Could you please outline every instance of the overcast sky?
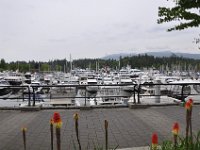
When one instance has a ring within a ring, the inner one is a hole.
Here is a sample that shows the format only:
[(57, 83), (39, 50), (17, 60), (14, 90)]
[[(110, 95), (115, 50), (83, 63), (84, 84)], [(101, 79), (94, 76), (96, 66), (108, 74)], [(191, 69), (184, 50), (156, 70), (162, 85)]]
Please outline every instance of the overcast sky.
[(182, 52), (199, 53), (197, 46), (192, 42), (195, 37), (198, 37), (199, 31), (198, 29), (191, 29), (183, 31), (166, 32), (167, 28), (172, 27), (171, 24), (157, 24), (158, 14), (158, 6), (171, 6), (173, 3), (165, 0), (0, 0), (0, 58), (4, 58), (6, 62), (20, 60), (29, 61), (27, 60), (46, 61), (56, 59), (64, 59), (65, 57), (69, 60), (70, 53), (73, 59), (84, 58), (99, 58), (109, 54), (124, 53), (136, 53), (150, 51), (161, 51), (168, 50)]

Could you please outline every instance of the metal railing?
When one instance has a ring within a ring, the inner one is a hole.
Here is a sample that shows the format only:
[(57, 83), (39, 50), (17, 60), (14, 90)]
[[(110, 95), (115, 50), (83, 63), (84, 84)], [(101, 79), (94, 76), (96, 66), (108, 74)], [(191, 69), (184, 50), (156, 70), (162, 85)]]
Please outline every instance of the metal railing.
[[(166, 93), (164, 93), (160, 92), (160, 94), (150, 93), (150, 96), (158, 96), (165, 95), (170, 97), (174, 97), (181, 100), (183, 102), (184, 102), (186, 97), (190, 95), (200, 95), (200, 83), (187, 83), (159, 84), (152, 84), (148, 83), (150, 84), (116, 84), (104, 85), (100, 84), (96, 85), (33, 85), (13, 86), (0, 86), (0, 93), (2, 89), (13, 90), (18, 91), (20, 96), (18, 97), (9, 97), (11, 96), (6, 97), (0, 96), (0, 99), (6, 100), (11, 99), (9, 100), (16, 99), (20, 99), (23, 101), (27, 101), (27, 105), (30, 106), (34, 106), (36, 105), (36, 101), (41, 100), (47, 98), (42, 98), (38, 97), (38, 91), (39, 88), (44, 89), (49, 89), (49, 91), (47, 99), (65, 99), (67, 98), (72, 100), (76, 98), (84, 99), (84, 106), (86, 106), (87, 100), (92, 98), (96, 99), (101, 97), (114, 98), (119, 98), (124, 97), (128, 98), (133, 95), (133, 103), (138, 104), (142, 103), (141, 102), (141, 97), (149, 96), (149, 94), (145, 94), (144, 89), (155, 90), (155, 88), (167, 87)], [(117, 94), (109, 95), (103, 95), (101, 96), (93, 94), (87, 91), (87, 87), (89, 87), (90, 86), (94, 86), (98, 87), (98, 90), (108, 87), (108, 86), (112, 88), (117, 88), (119, 87), (121, 91), (123, 91), (122, 87), (127, 86), (132, 86), (132, 90), (131, 88), (129, 92), (125, 91), (130, 94), (124, 95)], [(72, 89), (75, 90), (75, 96), (63, 95), (62, 91), (58, 91), (64, 89), (65, 91), (65, 87), (68, 90)], [(190, 86), (196, 86), (196, 94), (189, 93), (185, 93), (185, 89), (186, 89)], [(170, 90), (169, 86), (177, 87), (179, 88), (179, 92), (175, 92), (173, 88)], [(77, 92), (78, 90), (82, 90), (84, 94), (81, 96), (77, 96)], [(56, 95), (52, 94), (52, 91), (57, 88), (58, 92)], [(199, 85), (199, 90), (197, 90), (197, 89)], [(39, 94), (43, 94), (44, 93), (39, 93)]]

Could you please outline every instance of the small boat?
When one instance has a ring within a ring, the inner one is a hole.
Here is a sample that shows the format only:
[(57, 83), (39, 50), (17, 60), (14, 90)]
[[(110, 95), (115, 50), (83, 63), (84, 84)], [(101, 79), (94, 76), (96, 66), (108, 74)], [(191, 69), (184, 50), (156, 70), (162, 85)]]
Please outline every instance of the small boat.
[[(169, 89), (170, 93), (170, 96), (178, 99), (182, 100), (182, 98), (188, 99), (190, 97), (194, 99), (199, 99), (200, 95), (200, 81), (198, 80), (186, 79), (184, 80), (174, 81), (169, 84), (173, 84), (175, 85), (171, 85)], [(184, 85), (183, 92), (182, 89), (183, 86), (180, 84), (184, 84)]]
[(98, 91), (97, 80), (98, 79), (93, 78), (89, 78), (87, 79), (87, 83), (86, 90), (89, 92), (97, 92)]
[(21, 85), (23, 82), (23, 78), (22, 74), (21, 74), (17, 72), (13, 72), (9, 73), (6, 77), (5, 75), (4, 79), (9, 82), (10, 85)]
[(130, 79), (132, 78), (122, 78), (124, 79), (120, 79), (120, 83), (123, 84), (121, 88), (123, 89), (121, 90), (128, 91), (134, 91), (134, 84), (137, 84), (135, 83)]
[(3, 80), (0, 80), (0, 98), (5, 99), (3, 98), (8, 98), (11, 94), (12, 93), (12, 89), (8, 87), (11, 85), (5, 80), (1, 79)]
[(99, 97), (101, 98), (96, 98), (90, 99), (90, 104), (93, 105), (126, 105), (126, 104), (123, 100), (123, 98), (115, 97)]

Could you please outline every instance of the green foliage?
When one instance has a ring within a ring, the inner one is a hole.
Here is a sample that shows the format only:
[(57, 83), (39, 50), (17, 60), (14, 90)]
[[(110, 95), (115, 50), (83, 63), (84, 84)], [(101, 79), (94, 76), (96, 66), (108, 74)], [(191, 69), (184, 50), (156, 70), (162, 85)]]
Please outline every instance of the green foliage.
[(160, 18), (158, 19), (158, 23), (160, 24), (162, 23), (175, 21), (179, 21), (179, 25), (176, 25), (176, 26), (169, 29), (168, 30), (168, 31), (177, 30), (182, 30), (188, 28), (194, 27), (198, 27), (200, 24), (200, 17), (199, 13), (200, 9), (200, 0), (177, 0), (173, 2), (177, 3), (176, 4), (175, 7), (171, 8), (161, 7), (159, 7), (158, 15)]
[[(173, 142), (168, 140), (164, 141), (163, 142), (157, 149), (158, 150), (186, 150), (186, 138), (180, 137), (178, 137), (179, 141), (177, 146), (175, 147), (174, 148), (174, 144)], [(188, 143), (188, 150), (200, 150), (200, 130), (195, 137), (195, 140), (192, 142), (191, 138), (189, 138)]]
[[(140, 55), (120, 58), (120, 68), (119, 67), (119, 60), (110, 59), (106, 60), (102, 59), (81, 59), (75, 60), (72, 62), (73, 66), (73, 68), (80, 68), (84, 69), (89, 68), (95, 70), (96, 70), (97, 64), (99, 64), (99, 69), (104, 68), (104, 69), (109, 68), (112, 70), (115, 69), (119, 69), (126, 66), (129, 65), (133, 68), (143, 69), (144, 68), (153, 68), (161, 70), (167, 70), (169, 71), (174, 70), (178, 68), (180, 70), (189, 70), (193, 69), (196, 71), (200, 70), (200, 60), (190, 59), (189, 58), (177, 57), (175, 54), (170, 57), (159, 57), (149, 56), (146, 54), (142, 55)], [(6, 70), (11, 70), (16, 71), (17, 69), (21, 72), (25, 72), (46, 71), (64, 71), (64, 67), (65, 67), (65, 71), (69, 72), (70, 70), (70, 61), (69, 63), (68, 61), (66, 66), (66, 61), (65, 59), (61, 60), (56, 60), (49, 62), (42, 62), (28, 61), (30, 62), (21, 61), (6, 63), (4, 59), (2, 59), (0, 65), (0, 69), (1, 71)]]
[(6, 63), (4, 59), (1, 59), (0, 62), (0, 69), (4, 70), (5, 68), (6, 70)]
[(41, 64), (41, 71), (49, 71), (50, 67), (49, 69), (49, 64), (45, 63)]

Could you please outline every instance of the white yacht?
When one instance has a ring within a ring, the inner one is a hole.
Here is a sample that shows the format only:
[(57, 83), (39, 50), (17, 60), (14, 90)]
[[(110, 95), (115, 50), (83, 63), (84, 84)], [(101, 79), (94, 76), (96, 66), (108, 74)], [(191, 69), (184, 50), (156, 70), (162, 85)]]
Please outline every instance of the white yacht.
[(87, 79), (87, 83), (86, 90), (89, 92), (97, 92), (98, 90), (97, 82), (98, 84), (97, 79), (93, 78), (89, 78)]
[(96, 96), (95, 98), (91, 98), (90, 101), (90, 105), (124, 105), (125, 103), (124, 104), (124, 99), (119, 95), (121, 95), (121, 91), (119, 87), (120, 86), (101, 86), (99, 91), (98, 91)]
[(10, 85), (21, 85), (22, 84), (24, 79), (22, 75), (23, 74), (21, 74), (17, 72), (11, 72), (7, 74), (4, 78), (5, 80), (9, 82)]
[(121, 86), (122, 90), (127, 91), (134, 91), (134, 84), (136, 84), (136, 82), (134, 82), (130, 79), (132, 78), (124, 78), (120, 79), (120, 84), (122, 84), (122, 88)]

